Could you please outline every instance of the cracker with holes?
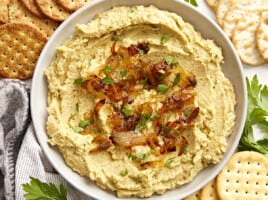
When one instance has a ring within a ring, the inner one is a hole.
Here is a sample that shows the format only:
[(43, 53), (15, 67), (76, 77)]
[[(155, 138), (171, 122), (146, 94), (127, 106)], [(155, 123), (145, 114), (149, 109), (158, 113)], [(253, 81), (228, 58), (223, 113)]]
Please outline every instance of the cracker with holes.
[(47, 18), (40, 18), (34, 15), (25, 8), (20, 1), (16, 0), (11, 0), (11, 2), (8, 7), (8, 10), (10, 22), (15, 23), (25, 23), (39, 30), (45, 37), (49, 38), (49, 37), (59, 25), (60, 24), (56, 22)]
[(45, 15), (49, 18), (53, 20), (61, 22), (65, 20), (71, 13), (71, 12), (66, 10), (58, 4), (57, 5), (56, 1), (50, 0), (36, 0), (36, 3), (37, 5), (44, 15)]
[(218, 176), (216, 182), (217, 187), (217, 191), (221, 200), (239, 199), (246, 200), (256, 199), (261, 200), (268, 199), (268, 158), (261, 154), (256, 152), (247, 151), (243, 151), (234, 154), (230, 160)]
[(267, 0), (260, 1), (252, 0), (246, 0), (239, 2), (238, 2), (232, 5), (228, 11), (226, 13), (223, 20), (223, 29), (227, 36), (231, 38), (233, 33), (233, 31), (238, 21), (246, 14), (254, 10), (262, 10), (266, 8), (267, 9), (268, 8), (267, 4)]
[(39, 17), (44, 17), (44, 16), (43, 14), (37, 6), (35, 2), (35, 0), (21, 0), (21, 1), (26, 8), (33, 14)]
[(41, 51), (47, 40), (39, 31), (26, 24), (16, 24), (8, 23), (0, 27), (0, 75), (7, 78), (17, 78), (22, 80), (31, 78), (35, 67), (35, 65)]
[(268, 11), (263, 11), (262, 14), (261, 21), (257, 30), (256, 34), (257, 42), (257, 46), (262, 57), (267, 61), (268, 61)]
[(218, 0), (206, 0), (206, 2), (212, 10), (216, 11), (218, 3)]
[(223, 26), (223, 21), (225, 14), (228, 10), (230, 7), (232, 3), (231, 0), (219, 0), (217, 5), (216, 12), (216, 17), (217, 21), (220, 26)]
[(242, 61), (247, 64), (254, 66), (259, 65), (266, 63), (266, 62), (262, 57), (259, 52), (257, 47), (256, 34), (257, 29), (261, 20), (261, 13), (258, 9), (253, 11), (249, 12), (240, 19), (237, 24), (233, 32), (232, 40), (235, 47)]
[(3, 24), (8, 22), (8, 8), (9, 0), (1, 0), (0, 3), (0, 24)]
[(201, 189), (200, 194), (199, 200), (219, 200), (218, 194), (216, 190), (216, 179), (214, 179), (211, 181)]
[(199, 192), (200, 191), (196, 192), (185, 198), (183, 199), (186, 200), (199, 200)]
[(57, 3), (65, 9), (70, 11), (74, 11), (78, 9), (87, 3), (93, 1), (91, 0), (56, 0)]

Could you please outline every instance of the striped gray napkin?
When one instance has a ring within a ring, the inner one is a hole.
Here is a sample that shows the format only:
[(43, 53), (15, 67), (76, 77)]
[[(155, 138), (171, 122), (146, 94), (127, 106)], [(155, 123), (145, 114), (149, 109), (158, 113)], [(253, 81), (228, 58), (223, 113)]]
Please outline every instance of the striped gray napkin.
[(92, 198), (87, 197), (75, 189), (64, 180), (53, 168), (45, 156), (36, 139), (31, 121), (29, 103), (29, 96), (30, 90), (24, 82), (18, 80), (2, 79), (0, 82), (0, 199), (11, 200), (23, 200), (24, 192), (22, 188), (22, 184), (30, 182), (30, 176), (36, 178), (37, 178), (43, 182), (51, 182), (57, 185), (63, 184), (67, 189), (68, 194), (67, 198), (71, 200), (91, 200)]

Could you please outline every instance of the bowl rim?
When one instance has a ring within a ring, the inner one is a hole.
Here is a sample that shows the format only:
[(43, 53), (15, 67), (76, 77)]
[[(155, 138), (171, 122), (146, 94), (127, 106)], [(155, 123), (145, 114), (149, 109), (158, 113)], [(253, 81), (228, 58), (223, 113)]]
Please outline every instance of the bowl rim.
[[(61, 167), (64, 167), (65, 163), (59, 163), (51, 156), (51, 152), (58, 151), (47, 145), (47, 141), (44, 141), (45, 135), (44, 124), (46, 120), (46, 111), (40, 109), (35, 105), (39, 103), (40, 97), (39, 95), (47, 92), (44, 84), (46, 81), (42, 74), (45, 68), (43, 63), (47, 57), (53, 58), (54, 54), (53, 51), (48, 51), (54, 46), (58, 46), (68, 38), (74, 30), (74, 27), (68, 29), (68, 26), (79, 23), (79, 17), (88, 15), (88, 12), (96, 8), (99, 10), (100, 6), (107, 5), (102, 11), (105, 11), (109, 1), (110, 8), (115, 5), (123, 5), (127, 6), (134, 5), (154, 5), (162, 10), (167, 10), (181, 15), (181, 11), (178, 9), (170, 7), (169, 5), (176, 5), (181, 8), (189, 10), (200, 18), (214, 28), (214, 32), (216, 31), (224, 42), (231, 52), (225, 55), (232, 55), (233, 59), (237, 66), (238, 78), (242, 85), (236, 91), (236, 95), (242, 91), (243, 96), (241, 97), (242, 105), (237, 105), (241, 111), (240, 121), (236, 128), (236, 134), (233, 130), (232, 134), (234, 138), (230, 147), (225, 153), (223, 159), (218, 164), (213, 167), (215, 168), (209, 175), (209, 177), (202, 177), (203, 182), (199, 184), (194, 184), (189, 187), (189, 190), (182, 192), (184, 193), (177, 192), (175, 197), (172, 192), (172, 198), (168, 197), (170, 200), (183, 198), (198, 190), (214, 178), (220, 171), (228, 161), (234, 152), (235, 152), (240, 139), (246, 118), (247, 98), (246, 86), (243, 73), (243, 68), (240, 60), (234, 49), (233, 45), (218, 25), (211, 19), (191, 5), (181, 0), (166, 0), (165, 2), (166, 6), (158, 6), (162, 5), (161, 0), (134, 0), (130, 1), (122, 0), (95, 0), (76, 11), (57, 28), (48, 41), (40, 54), (32, 80), (30, 102), (31, 114), (36, 137), (42, 149), (49, 161), (59, 174), (70, 184), (83, 193), (91, 197), (98, 199), (103, 196), (85, 190), (75, 183), (76, 178), (72, 177), (71, 178), (65, 173), (70, 173), (70, 171), (62, 173)], [(153, 196), (147, 199), (161, 199), (166, 198), (171, 191), (178, 191), (182, 188), (186, 187), (194, 181), (191, 182), (181, 187), (171, 190), (160, 196)], [(66, 36), (60, 39), (62, 32), (67, 30), (68, 37)], [(214, 36), (207, 33), (207, 38), (214, 38)], [(109, 192), (106, 193), (112, 194), (115, 198), (108, 198), (111, 199), (117, 199), (115, 195)], [(194, 21), (184, 20), (192, 24)], [(86, 180), (84, 184), (89, 184)], [(135, 198), (126, 198), (129, 199), (137, 199)], [(92, 20), (88, 17), (88, 21)], [(47, 98), (43, 101), (47, 102)], [(106, 197), (102, 199), (107, 199)]]

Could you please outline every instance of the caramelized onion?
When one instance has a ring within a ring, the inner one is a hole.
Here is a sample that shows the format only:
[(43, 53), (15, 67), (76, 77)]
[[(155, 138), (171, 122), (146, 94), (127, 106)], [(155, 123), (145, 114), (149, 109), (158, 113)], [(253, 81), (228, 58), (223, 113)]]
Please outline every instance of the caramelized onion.
[(128, 131), (124, 132), (115, 132), (111, 135), (111, 139), (114, 144), (121, 146), (128, 147), (140, 145), (145, 145), (147, 143), (146, 138), (144, 135), (138, 135), (133, 131)]

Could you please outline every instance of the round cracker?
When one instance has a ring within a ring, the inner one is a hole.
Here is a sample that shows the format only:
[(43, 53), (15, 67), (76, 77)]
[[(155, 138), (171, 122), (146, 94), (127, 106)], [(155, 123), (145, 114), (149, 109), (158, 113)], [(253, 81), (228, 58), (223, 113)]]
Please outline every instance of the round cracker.
[(216, 11), (218, 3), (218, 0), (206, 0), (206, 2), (212, 10)]
[(240, 19), (235, 27), (234, 32), (233, 30), (232, 40), (235, 47), (242, 61), (247, 64), (254, 66), (264, 64), (266, 61), (263, 59), (258, 50), (256, 40), (256, 32), (258, 27), (261, 20), (261, 12), (257, 10), (256, 10), (249, 12)]
[(256, 199), (261, 200), (268, 199), (268, 159), (263, 155), (256, 152), (246, 151), (235, 153), (227, 164), (217, 177), (216, 182), (216, 188), (218, 193), (221, 200), (227, 200), (234, 199), (238, 200), (251, 199)]
[(261, 21), (257, 30), (256, 37), (257, 42), (257, 46), (262, 57), (267, 61), (268, 61), (268, 11), (263, 11), (262, 14)]
[(262, 1), (250, 0), (246, 0), (248, 1), (244, 1), (233, 4), (230, 8), (226, 13), (223, 20), (223, 29), (227, 36), (231, 38), (233, 33), (233, 31), (237, 23), (247, 12), (251, 12), (253, 10), (259, 10), (266, 9), (264, 8), (268, 6), (264, 4), (266, 0)]
[(199, 200), (199, 192), (200, 191), (196, 192), (185, 198), (183, 199), (186, 200)]
[(9, 19), (11, 23), (25, 23), (37, 29), (41, 32), (42, 32), (45, 37), (49, 38), (50, 36), (59, 25), (59, 23), (47, 18), (40, 18), (34, 15), (30, 12), (23, 6), (21, 1), (17, 0), (12, 0), (8, 6), (8, 9)]
[(232, 1), (231, 3), (231, 0), (219, 0), (218, 3), (216, 11), (216, 17), (217, 21), (220, 26), (223, 26), (223, 21), (225, 14), (229, 9), (231, 5)]
[(3, 24), (8, 23), (9, 19), (8, 18), (8, 8), (9, 0), (1, 0), (0, 3), (0, 24)]
[(57, 5), (56, 1), (50, 0), (35, 0), (38, 7), (42, 12), (45, 15), (49, 18), (53, 20), (61, 22), (65, 20), (71, 13), (71, 12), (66, 10), (58, 4)]
[(216, 179), (214, 179), (211, 181), (205, 186), (201, 189), (200, 194), (199, 200), (219, 200), (218, 194), (216, 188)]
[(21, 1), (26, 8), (33, 14), (39, 17), (44, 17), (44, 16), (37, 6), (35, 2), (35, 0), (21, 0)]
[(31, 78), (35, 67), (35, 65), (41, 51), (47, 40), (39, 31), (26, 24), (18, 24), (8, 23), (0, 27), (0, 75), (4, 77), (10, 78), (27, 79)]
[(70, 11), (74, 11), (78, 9), (87, 3), (93, 1), (91, 0), (56, 0), (58, 4), (64, 8), (65, 9)]

